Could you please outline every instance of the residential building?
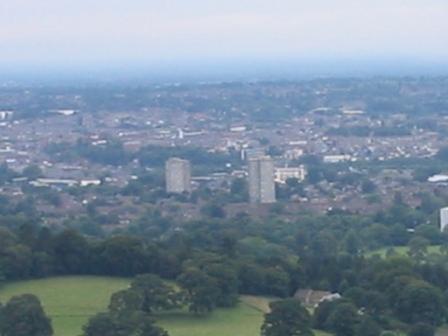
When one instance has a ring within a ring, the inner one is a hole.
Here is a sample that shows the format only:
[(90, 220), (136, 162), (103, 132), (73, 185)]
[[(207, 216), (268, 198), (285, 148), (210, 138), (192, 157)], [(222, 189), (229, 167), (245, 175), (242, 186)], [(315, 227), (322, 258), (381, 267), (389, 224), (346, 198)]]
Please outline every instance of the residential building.
[(259, 203), (263, 204), (268, 203), (276, 203), (274, 175), (274, 164), (272, 158), (267, 156), (249, 159), (249, 187), (250, 203)]
[(286, 179), (294, 178), (298, 180), (298, 181), (302, 181), (305, 179), (306, 175), (306, 170), (303, 165), (298, 167), (297, 167), (275, 168), (275, 181), (279, 183), (286, 183)]
[(191, 192), (191, 167), (189, 161), (178, 158), (170, 158), (166, 163), (166, 167), (165, 171), (166, 177), (166, 188), (167, 192), (172, 193), (176, 193)]
[(440, 228), (441, 232), (444, 232), (448, 225), (448, 207), (447, 207), (440, 209)]

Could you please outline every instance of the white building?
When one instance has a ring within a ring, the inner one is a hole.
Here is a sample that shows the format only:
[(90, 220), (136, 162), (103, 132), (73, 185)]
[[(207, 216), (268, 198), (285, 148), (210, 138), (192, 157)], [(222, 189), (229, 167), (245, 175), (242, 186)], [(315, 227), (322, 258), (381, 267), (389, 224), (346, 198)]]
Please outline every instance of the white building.
[(440, 229), (443, 233), (448, 225), (448, 207), (447, 207), (440, 209)]
[(276, 202), (275, 188), (274, 175), (274, 164), (272, 158), (268, 156), (250, 159), (249, 160), (249, 187), (250, 203), (256, 203), (267, 204)]
[(60, 109), (55, 111), (56, 113), (61, 115), (64, 116), (72, 116), (76, 114), (77, 112), (76, 110), (70, 109)]
[(349, 155), (327, 155), (323, 157), (323, 162), (326, 163), (337, 163), (351, 160), (351, 156)]
[(7, 120), (12, 118), (14, 113), (13, 111), (0, 111), (0, 120)]
[(80, 186), (82, 187), (97, 186), (101, 185), (101, 180), (97, 179), (90, 179), (88, 180), (81, 180), (80, 182)]
[(243, 132), (247, 131), (247, 127), (245, 126), (232, 126), (231, 128), (230, 126), (230, 131), (233, 132), (237, 133), (242, 132)]
[(306, 176), (306, 170), (303, 165), (299, 167), (277, 168), (275, 170), (275, 181), (279, 183), (286, 183), (286, 180), (291, 178), (295, 178), (300, 181), (304, 180)]
[(166, 179), (166, 188), (167, 192), (172, 193), (176, 193), (191, 192), (191, 167), (189, 161), (178, 158), (170, 158), (166, 163), (165, 171)]
[(441, 183), (448, 182), (448, 175), (438, 174), (437, 174), (428, 178), (428, 182), (433, 183)]
[(70, 179), (61, 179), (43, 178), (39, 178), (34, 181), (29, 182), (31, 186), (38, 187), (48, 187), (52, 186), (59, 187), (73, 187), (78, 185), (78, 181)]

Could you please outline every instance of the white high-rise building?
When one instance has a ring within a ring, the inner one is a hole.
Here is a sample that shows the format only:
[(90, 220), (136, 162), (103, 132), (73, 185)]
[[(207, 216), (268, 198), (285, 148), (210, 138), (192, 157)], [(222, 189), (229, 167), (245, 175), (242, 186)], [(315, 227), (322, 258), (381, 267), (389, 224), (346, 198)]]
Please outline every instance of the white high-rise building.
[(440, 209), (440, 229), (443, 233), (448, 226), (448, 207), (447, 207)]
[(249, 159), (249, 194), (251, 203), (259, 203), (263, 204), (268, 203), (276, 203), (274, 175), (274, 164), (272, 158), (265, 156), (263, 157)]
[(178, 158), (170, 158), (166, 163), (165, 171), (166, 179), (166, 188), (167, 192), (172, 193), (176, 193), (191, 192), (191, 167), (189, 161)]

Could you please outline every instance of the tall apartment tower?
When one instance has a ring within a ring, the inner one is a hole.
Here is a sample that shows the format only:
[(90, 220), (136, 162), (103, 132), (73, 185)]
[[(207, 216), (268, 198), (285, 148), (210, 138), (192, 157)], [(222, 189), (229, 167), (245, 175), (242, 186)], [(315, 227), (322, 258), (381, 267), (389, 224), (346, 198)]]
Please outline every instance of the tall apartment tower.
[(272, 158), (268, 156), (262, 156), (264, 157), (252, 158), (249, 161), (249, 194), (251, 203), (259, 203), (263, 204), (268, 203), (275, 203), (276, 201), (275, 191), (274, 172), (274, 164)]
[(191, 192), (191, 167), (189, 161), (178, 158), (170, 158), (166, 163), (165, 169), (166, 181), (166, 188), (167, 192), (172, 193), (176, 193)]
[(448, 207), (447, 207), (440, 209), (440, 228), (441, 232), (444, 232), (448, 226)]

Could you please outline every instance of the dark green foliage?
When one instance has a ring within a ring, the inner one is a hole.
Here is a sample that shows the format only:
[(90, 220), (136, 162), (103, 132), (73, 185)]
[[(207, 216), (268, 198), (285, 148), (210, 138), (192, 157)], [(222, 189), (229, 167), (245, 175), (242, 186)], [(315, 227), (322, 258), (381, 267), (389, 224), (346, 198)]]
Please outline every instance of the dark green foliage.
[(261, 293), (272, 296), (281, 297), (288, 297), (290, 289), (289, 286), (291, 280), (289, 274), (280, 268), (268, 267), (261, 267), (252, 263), (246, 263), (240, 267), (239, 273), (240, 291), (243, 293), (256, 295)]
[(246, 179), (240, 178), (236, 178), (238, 179), (233, 180), (231, 185), (230, 188), (230, 193), (234, 201), (239, 202), (247, 202), (249, 198), (248, 185)]
[(116, 236), (104, 241), (95, 248), (95, 255), (97, 259), (99, 269), (106, 274), (121, 276), (130, 276), (141, 273), (145, 273), (154, 269), (157, 262), (157, 251), (153, 251), (145, 246), (141, 239), (128, 236)]
[(307, 181), (311, 184), (316, 184), (322, 180), (323, 178), (323, 173), (320, 167), (316, 166), (311, 166), (308, 168)]
[(133, 290), (128, 289), (122, 290), (113, 294), (110, 301), (109, 308), (111, 312), (119, 313), (129, 311), (138, 311), (143, 310), (144, 299), (145, 299), (141, 292)]
[(170, 286), (165, 283), (162, 279), (155, 275), (149, 274), (137, 276), (132, 282), (130, 288), (113, 294), (109, 306), (109, 310), (112, 312), (119, 313), (135, 311), (141, 311), (150, 314), (159, 311), (167, 310), (181, 307), (182, 303), (182, 296), (178, 293)]
[(413, 280), (402, 287), (397, 296), (394, 307), (396, 314), (405, 322), (413, 324), (420, 323), (424, 323), (435, 326), (439, 325), (443, 322), (445, 315), (442, 294), (439, 289), (423, 281), (417, 281)]
[(29, 294), (14, 297), (9, 300), (4, 307), (0, 307), (0, 335), (5, 336), (49, 336), (53, 335), (53, 331), (50, 320), (46, 315), (39, 300), (36, 296)]
[(376, 186), (372, 181), (368, 180), (364, 180), (361, 185), (361, 189), (363, 193), (372, 193), (376, 190)]
[(209, 203), (201, 208), (201, 212), (202, 214), (211, 218), (224, 218), (226, 215), (224, 208), (218, 204), (214, 203)]
[(311, 326), (311, 317), (307, 310), (303, 307), (299, 301), (291, 299), (270, 303), (271, 312), (265, 315), (265, 319), (261, 329), (262, 330), (261, 334), (264, 336), (310, 336), (314, 335)]
[(341, 303), (337, 305), (329, 316), (326, 322), (327, 328), (333, 332), (337, 336), (351, 336), (355, 335), (355, 331), (359, 316), (356, 308), (353, 304), (349, 303)]
[(380, 336), (382, 332), (382, 330), (380, 326), (372, 317), (368, 316), (363, 316), (358, 324), (356, 325), (355, 330), (355, 335), (358, 336)]
[(352, 287), (344, 293), (344, 297), (349, 299), (356, 304), (357, 307), (362, 308), (366, 312), (374, 316), (378, 316), (383, 313), (389, 308), (389, 304), (387, 300), (387, 296), (382, 292), (373, 290), (369, 290), (357, 287)]
[(88, 244), (85, 238), (77, 232), (73, 230), (66, 230), (54, 237), (53, 242), (53, 247), (54, 253), (58, 256), (56, 268), (62, 273), (71, 274), (81, 274), (85, 272), (87, 263), (88, 253)]
[(430, 242), (426, 239), (422, 237), (416, 237), (412, 239), (408, 242), (409, 249), (408, 253), (410, 257), (418, 261), (420, 261), (424, 258), (427, 253), (427, 250), (430, 244)]
[(327, 321), (337, 305), (338, 305), (338, 301), (324, 301), (319, 304), (316, 308), (313, 315), (313, 327), (316, 329), (325, 330), (327, 327)]
[(197, 269), (190, 269), (183, 273), (178, 279), (178, 281), (181, 286), (186, 292), (187, 296), (186, 301), (188, 304), (190, 311), (198, 314), (202, 314), (210, 312), (216, 307), (220, 294), (220, 290), (218, 286), (218, 281), (205, 273)]
[(238, 301), (239, 291), (239, 287), (238, 274), (235, 265), (230, 262), (224, 261), (217, 259), (211, 260), (206, 258), (193, 267), (189, 267), (179, 276), (178, 281), (181, 287), (185, 292), (185, 301), (189, 307), (190, 311), (201, 314), (212, 311), (216, 307), (232, 307), (236, 305)]
[(141, 312), (136, 311), (119, 314), (109, 313), (100, 313), (91, 318), (88, 323), (84, 328), (84, 336), (128, 336), (132, 335), (145, 336), (168, 336), (168, 333), (155, 325), (153, 319), (149, 316)]
[(34, 180), (38, 178), (43, 176), (43, 173), (40, 167), (36, 165), (30, 165), (23, 170), (22, 175), (30, 180)]
[(410, 330), (408, 334), (410, 336), (434, 336), (436, 331), (434, 327), (434, 326), (422, 323), (419, 323), (412, 326), (411, 326)]
[(219, 307), (232, 307), (236, 305), (238, 301), (239, 291), (238, 293), (239, 285), (238, 278), (235, 269), (231, 265), (227, 264), (213, 264), (206, 267), (205, 271), (207, 275), (215, 279), (217, 283), (217, 287), (219, 288), (219, 296), (217, 297), (216, 304)]

